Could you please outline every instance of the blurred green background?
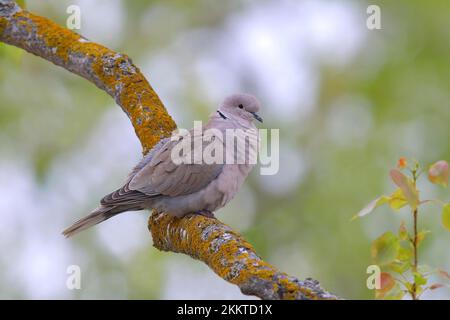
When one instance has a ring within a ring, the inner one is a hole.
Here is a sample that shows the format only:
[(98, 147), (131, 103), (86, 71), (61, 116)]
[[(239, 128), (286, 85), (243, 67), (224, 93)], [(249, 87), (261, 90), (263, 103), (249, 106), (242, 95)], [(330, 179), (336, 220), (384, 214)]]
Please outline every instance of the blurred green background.
[[(227, 1), (123, 1), (117, 0), (47, 1), (27, 0), (27, 9), (64, 25), (68, 16), (66, 9), (72, 3), (81, 7), (81, 33), (91, 40), (129, 55), (145, 74), (180, 127), (191, 128), (193, 120), (205, 119), (228, 93), (248, 92), (258, 96), (263, 106), (264, 128), (280, 128), (280, 172), (274, 176), (261, 176), (254, 170), (242, 191), (230, 205), (217, 213), (219, 218), (241, 232), (265, 260), (286, 272), (300, 278), (313, 277), (329, 290), (349, 299), (373, 299), (374, 293), (366, 288), (366, 267), (371, 264), (370, 242), (386, 230), (396, 231), (401, 220), (411, 221), (407, 209), (394, 213), (385, 207), (363, 219), (350, 222), (352, 216), (377, 195), (395, 190), (387, 175), (400, 156), (415, 158), (426, 164), (442, 159), (450, 160), (450, 3), (446, 1), (285, 1), (281, 0)], [(129, 213), (121, 215), (68, 240), (59, 235), (63, 229), (96, 207), (100, 198), (120, 185), (141, 154), (140, 145), (126, 116), (110, 97), (85, 80), (32, 55), (2, 44), (0, 52), (0, 298), (46, 298), (79, 299), (96, 298), (178, 299), (245, 298), (238, 289), (218, 277), (204, 265), (180, 254), (162, 253), (154, 249), (146, 225), (147, 213)], [(429, 205), (420, 214), (420, 226), (432, 232), (419, 249), (420, 262), (450, 270), (449, 235), (440, 224), (439, 208)], [(66, 285), (68, 265), (79, 265), (82, 271), (82, 290), (68, 290)], [(370, 3), (381, 7), (381, 30), (368, 30), (366, 9)], [(450, 191), (424, 183), (420, 185), (422, 196), (450, 200)], [(449, 299), (450, 289), (442, 289), (426, 294), (422, 298)]]

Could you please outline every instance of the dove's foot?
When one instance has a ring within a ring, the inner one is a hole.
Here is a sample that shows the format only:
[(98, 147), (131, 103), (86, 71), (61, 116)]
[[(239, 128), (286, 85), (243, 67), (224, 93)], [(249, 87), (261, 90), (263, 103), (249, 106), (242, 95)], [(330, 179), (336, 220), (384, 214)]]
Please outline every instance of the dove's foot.
[(208, 210), (201, 210), (194, 212), (194, 214), (199, 215), (201, 215), (205, 217), (210, 218), (216, 219), (216, 218), (213, 212), (212, 212)]

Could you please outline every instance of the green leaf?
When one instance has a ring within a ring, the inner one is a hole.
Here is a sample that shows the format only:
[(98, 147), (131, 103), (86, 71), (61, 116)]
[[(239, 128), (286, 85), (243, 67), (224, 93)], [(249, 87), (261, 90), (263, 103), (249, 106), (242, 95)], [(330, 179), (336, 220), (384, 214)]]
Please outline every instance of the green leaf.
[(408, 291), (408, 292), (412, 292), (413, 291), (413, 287), (414, 283), (407, 282), (403, 284), (405, 285), (405, 286)]
[(424, 240), (426, 235), (432, 231), (427, 230), (423, 230), (421, 231), (417, 234), (417, 245), (421, 245), (419, 244)]
[(411, 268), (411, 264), (409, 260), (397, 260), (387, 265), (388, 268), (393, 271), (399, 274), (403, 274), (408, 270)]
[(425, 288), (421, 285), (417, 285), (416, 288), (416, 296), (420, 296), (427, 288)]
[(385, 196), (380, 196), (371, 202), (354, 216), (353, 216), (352, 220), (362, 217), (370, 213), (376, 208), (389, 201), (389, 197)]
[(421, 286), (426, 284), (427, 283), (427, 279), (421, 274), (418, 272), (413, 272), (414, 278), (414, 282), (416, 285), (417, 286)]
[(390, 196), (383, 195), (377, 198), (372, 201), (360, 211), (355, 215), (351, 218), (351, 221), (369, 214), (375, 209), (383, 204), (388, 203), (391, 208), (397, 210), (404, 206), (408, 203), (401, 189), (397, 189), (397, 190), (393, 192)]
[(416, 209), (419, 203), (419, 194), (413, 182), (407, 177), (403, 173), (396, 169), (391, 169), (390, 174), (391, 178), (396, 185), (401, 189), (408, 203), (414, 211)]
[(442, 223), (444, 227), (448, 230), (450, 230), (450, 203), (448, 203), (443, 206), (442, 215)]
[(398, 237), (392, 233), (393, 232), (388, 231), (372, 242), (371, 249), (371, 255), (375, 262), (380, 266), (388, 264), (393, 262), (397, 257), (400, 246)]
[(412, 258), (413, 254), (412, 249), (408, 247), (409, 248), (401, 247), (400, 247), (398, 251), (397, 259), (401, 261), (408, 261)]
[(408, 203), (401, 189), (397, 189), (391, 194), (389, 198), (388, 203), (391, 208), (395, 210), (398, 210), (403, 207)]

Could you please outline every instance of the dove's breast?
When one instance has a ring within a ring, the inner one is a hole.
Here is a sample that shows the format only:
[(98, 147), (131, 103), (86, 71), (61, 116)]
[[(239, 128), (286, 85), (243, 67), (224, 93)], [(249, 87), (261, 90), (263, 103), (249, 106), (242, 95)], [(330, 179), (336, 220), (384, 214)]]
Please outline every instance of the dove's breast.
[(154, 201), (151, 207), (164, 212), (180, 217), (193, 212), (204, 210), (215, 211), (221, 208), (234, 198), (249, 172), (252, 169), (253, 165), (243, 164), (236, 164), (232, 165), (224, 165), (223, 169), (219, 176), (208, 184), (208, 186), (197, 192), (185, 196), (169, 197), (162, 198), (155, 203)]
[(229, 165), (225, 165), (223, 170), (219, 177), (215, 180), (215, 184), (213, 187), (217, 190), (217, 194), (221, 195), (220, 199), (217, 200), (215, 208), (210, 211), (216, 210), (224, 206), (233, 199), (239, 190), (248, 174), (254, 165), (242, 164)]

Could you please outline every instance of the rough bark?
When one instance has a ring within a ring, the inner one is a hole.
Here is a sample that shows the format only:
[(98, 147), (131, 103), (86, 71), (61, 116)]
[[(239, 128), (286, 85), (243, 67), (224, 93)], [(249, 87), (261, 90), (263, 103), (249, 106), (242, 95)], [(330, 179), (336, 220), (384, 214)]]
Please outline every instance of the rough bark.
[[(162, 138), (169, 136), (176, 126), (157, 95), (139, 70), (126, 55), (118, 53), (88, 40), (74, 32), (59, 26), (51, 21), (21, 9), (15, 2), (8, 0), (0, 0), (0, 41), (16, 46), (66, 69), (90, 81), (113, 97), (130, 119), (143, 148), (144, 154), (150, 150), (154, 144)], [(228, 226), (215, 219), (197, 215), (178, 219), (165, 214), (154, 213), (149, 218), (149, 227), (155, 247), (161, 250), (184, 253), (207, 264), (214, 272), (227, 281), (237, 285), (244, 294), (257, 296), (263, 299), (337, 299), (337, 297), (321, 288), (317, 281), (310, 279), (302, 281), (279, 271), (258, 256), (252, 246)]]

